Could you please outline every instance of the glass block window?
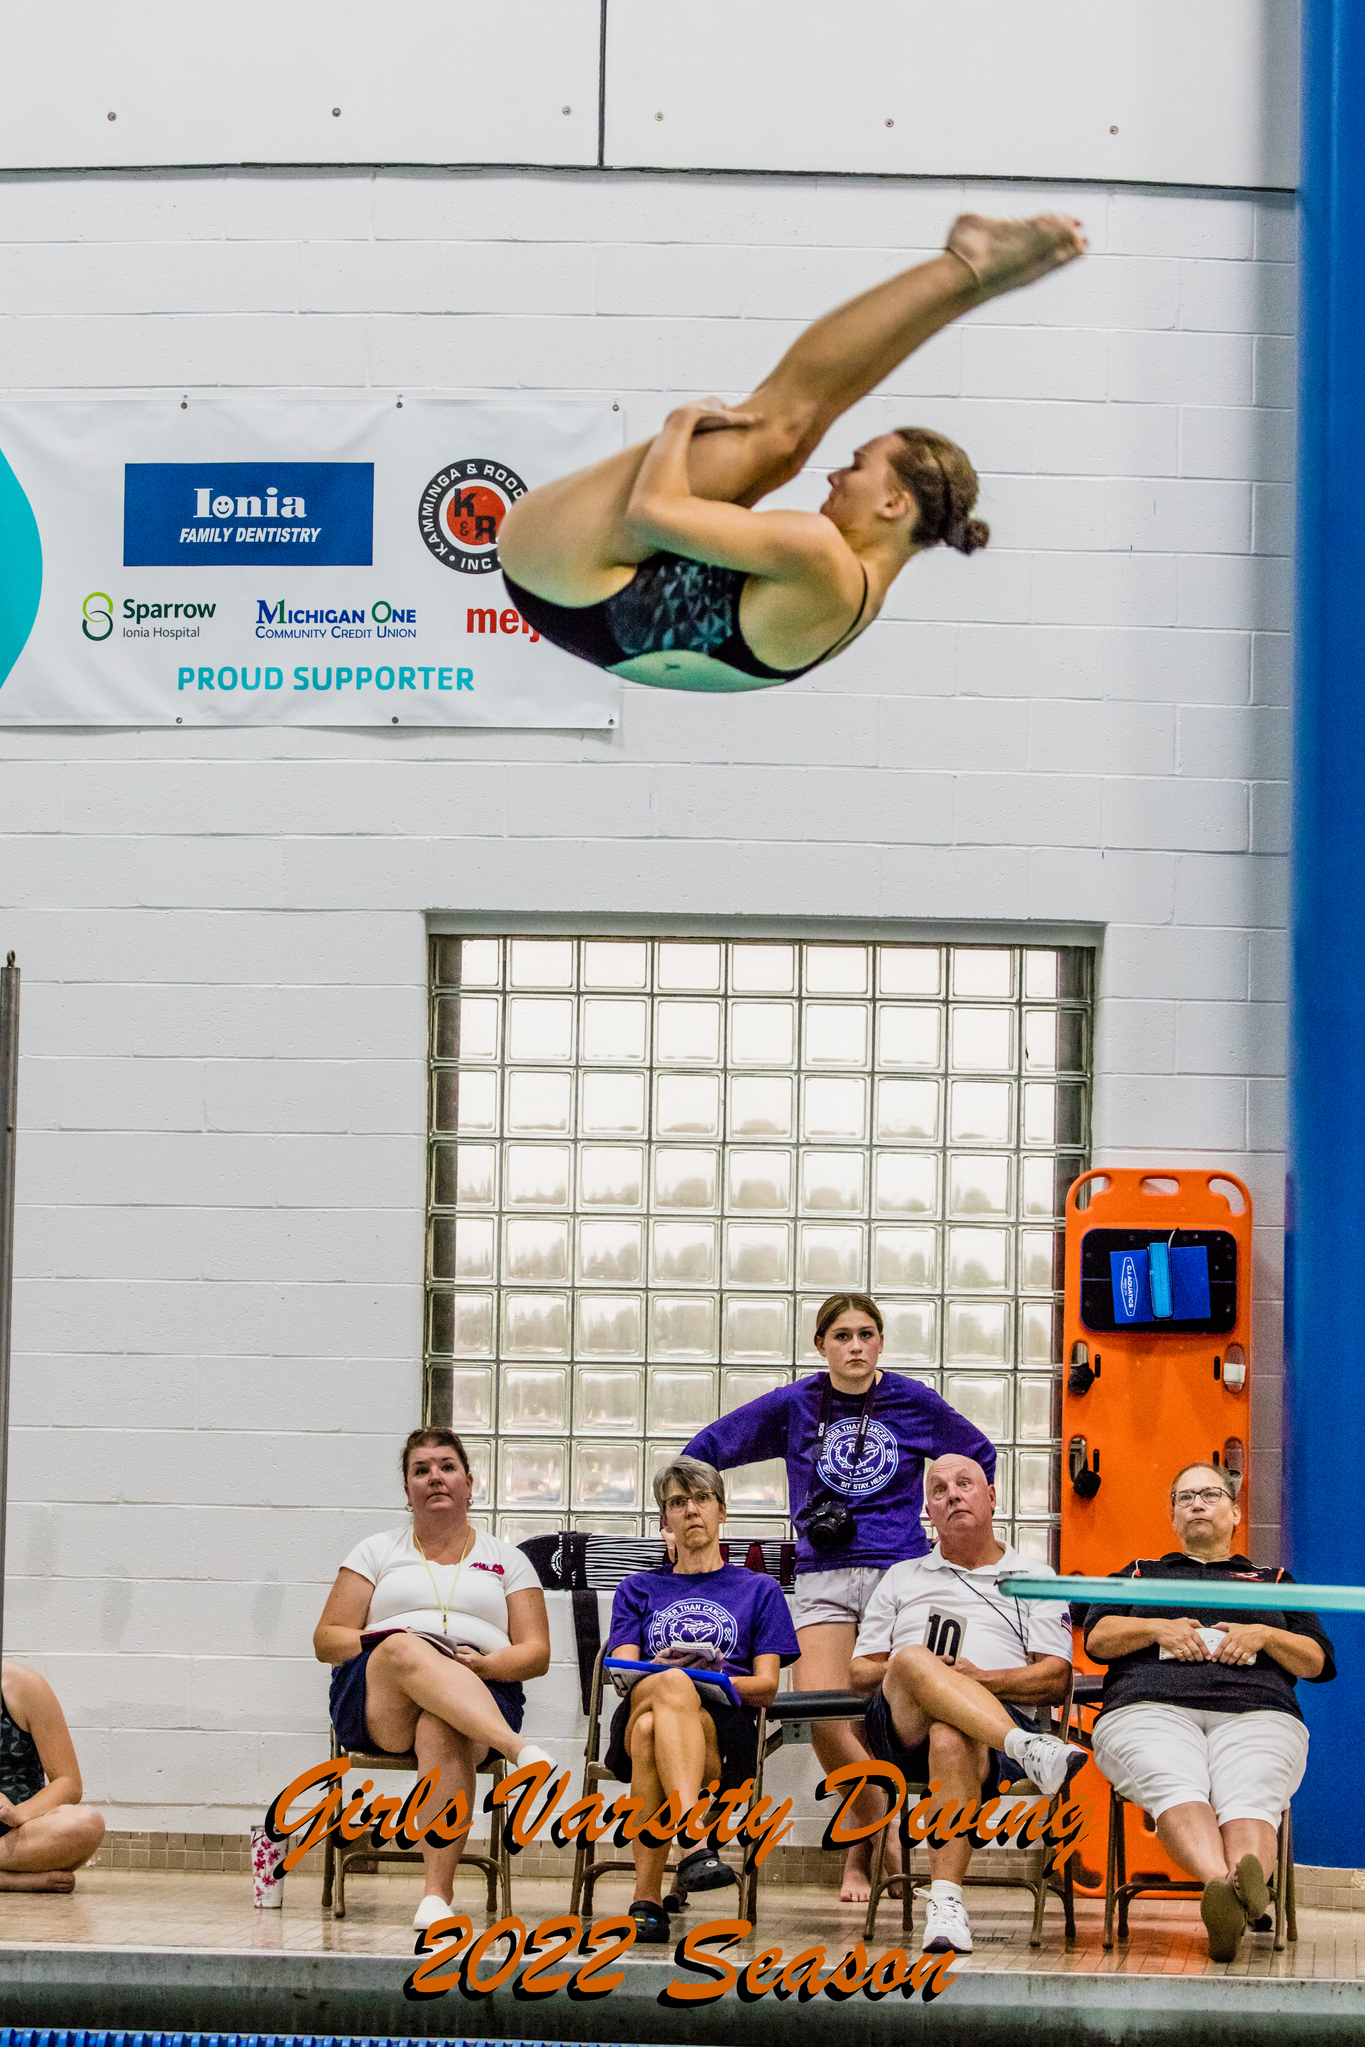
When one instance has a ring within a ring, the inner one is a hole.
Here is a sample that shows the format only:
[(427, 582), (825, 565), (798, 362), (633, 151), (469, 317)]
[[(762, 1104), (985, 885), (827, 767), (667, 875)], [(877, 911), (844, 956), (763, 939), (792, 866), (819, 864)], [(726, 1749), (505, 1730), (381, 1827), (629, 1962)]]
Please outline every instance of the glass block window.
[[(426, 1319), (427, 1418), (459, 1428), (472, 1453), (484, 1517), (512, 1540), (564, 1525), (637, 1534), (655, 1527), (649, 1478), (705, 1421), (820, 1365), (811, 1337), (820, 1301), (839, 1288), (871, 1291), (886, 1317), (885, 1365), (931, 1384), (998, 1444), (999, 1525), (1032, 1557), (1052, 1557), (1058, 1504), (1064, 1197), (1088, 1161), (1092, 953), (1082, 949), (607, 938), (435, 936), (431, 942), (431, 1070)], [(786, 1474), (776, 1465), (745, 1468), (730, 1479), (732, 1533), (786, 1533)]]

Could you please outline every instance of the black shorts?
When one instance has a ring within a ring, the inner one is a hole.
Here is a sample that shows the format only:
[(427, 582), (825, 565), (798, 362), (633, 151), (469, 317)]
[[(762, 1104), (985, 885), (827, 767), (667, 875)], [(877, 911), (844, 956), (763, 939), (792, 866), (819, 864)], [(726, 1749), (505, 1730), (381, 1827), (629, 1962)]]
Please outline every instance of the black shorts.
[[(931, 1777), (928, 1738), (913, 1747), (905, 1747), (897, 1733), (888, 1703), (879, 1688), (870, 1702), (864, 1724), (864, 1740), (871, 1754), (879, 1760), (893, 1764), (901, 1770), (909, 1786), (928, 1784)], [(992, 1749), (989, 1753), (988, 1769), (982, 1788), (982, 1797), (993, 1797), (1003, 1784), (1021, 1778), (1024, 1774), (1020, 1766), (999, 1752)], [(1033, 1723), (1019, 1710), (1005, 1703), (1005, 1709), (1022, 1729), (1034, 1733)]]
[[(704, 1707), (714, 1723), (721, 1760), (721, 1790), (735, 1789), (757, 1774), (757, 1710), (742, 1706), (733, 1707), (720, 1703)], [(604, 1762), (613, 1778), (629, 1783), (633, 1764), (624, 1744), (624, 1737), (630, 1711), (630, 1698), (620, 1700), (612, 1719)]]
[[(342, 1749), (379, 1754), (401, 1753), (385, 1750), (370, 1734), (366, 1718), (366, 1677), (368, 1661), (377, 1643), (334, 1668), (330, 1684), (329, 1707), (338, 1742)], [(510, 1727), (520, 1732), (525, 1708), (525, 1694), (521, 1683), (483, 1679), (483, 1683)]]

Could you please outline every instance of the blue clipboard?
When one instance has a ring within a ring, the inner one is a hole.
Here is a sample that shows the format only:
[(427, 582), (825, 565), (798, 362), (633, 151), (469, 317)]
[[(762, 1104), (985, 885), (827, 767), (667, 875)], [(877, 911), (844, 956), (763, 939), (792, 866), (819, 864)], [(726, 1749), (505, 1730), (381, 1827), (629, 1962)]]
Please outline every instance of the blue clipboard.
[(741, 1707), (743, 1702), (724, 1673), (698, 1670), (678, 1665), (607, 1657), (603, 1664), (604, 1673), (609, 1674), (617, 1690), (625, 1696), (640, 1678), (663, 1671), (681, 1669), (704, 1693), (708, 1691), (719, 1693), (724, 1703), (732, 1707)]

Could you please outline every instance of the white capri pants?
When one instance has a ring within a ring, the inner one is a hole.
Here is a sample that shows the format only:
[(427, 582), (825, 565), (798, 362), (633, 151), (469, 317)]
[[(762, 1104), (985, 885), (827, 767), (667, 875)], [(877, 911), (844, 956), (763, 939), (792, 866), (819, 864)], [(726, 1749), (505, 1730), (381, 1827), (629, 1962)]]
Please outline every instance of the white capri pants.
[(1197, 1710), (1165, 1703), (1145, 1702), (1099, 1714), (1093, 1733), (1094, 1756), (1099, 1768), (1120, 1795), (1158, 1819), (1170, 1807), (1199, 1801), (1212, 1806), (1220, 1826), (1236, 1819), (1256, 1819), (1277, 1828), (1283, 1811), (1304, 1778), (1309, 1730), (1295, 1716), (1272, 1709), (1238, 1713)]

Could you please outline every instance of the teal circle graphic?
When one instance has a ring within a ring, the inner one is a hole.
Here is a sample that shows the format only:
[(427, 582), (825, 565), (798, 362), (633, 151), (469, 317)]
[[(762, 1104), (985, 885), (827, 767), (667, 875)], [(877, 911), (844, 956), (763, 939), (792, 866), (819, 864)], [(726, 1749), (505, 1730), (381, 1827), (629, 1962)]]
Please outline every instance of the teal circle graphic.
[(37, 614), (42, 582), (42, 552), (38, 526), (31, 505), (7, 461), (0, 450), (0, 687), (4, 682), (26, 644)]

